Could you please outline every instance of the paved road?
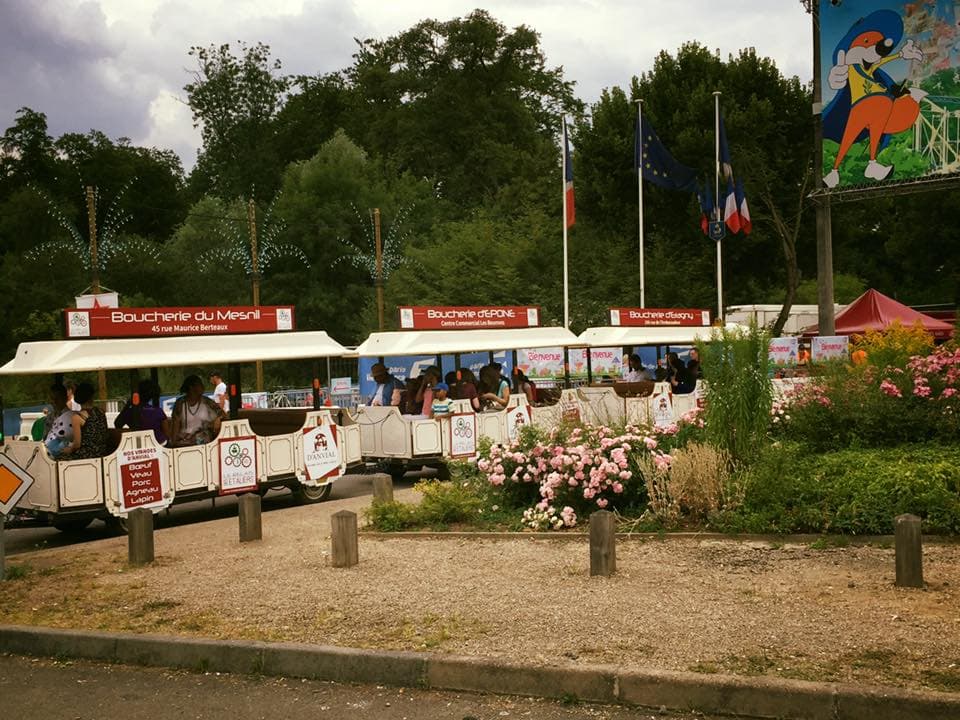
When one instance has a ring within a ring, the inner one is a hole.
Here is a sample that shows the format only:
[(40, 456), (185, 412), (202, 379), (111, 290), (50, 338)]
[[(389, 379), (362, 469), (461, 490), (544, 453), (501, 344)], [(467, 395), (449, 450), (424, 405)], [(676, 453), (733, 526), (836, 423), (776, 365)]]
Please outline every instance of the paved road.
[[(100, 521), (95, 521), (81, 533), (63, 533), (50, 526), (15, 528), (7, 528), (5, 532), (6, 554), (10, 556), (35, 550), (77, 544), (115, 536), (116, 532), (109, 528)], [(172, 506), (169, 513), (163, 512), (155, 516), (156, 528), (164, 528), (237, 516), (237, 496), (217, 497), (215, 503), (208, 499)], [(330, 499), (342, 499), (372, 494), (372, 482), (369, 475), (346, 475), (334, 484)], [(296, 505), (289, 490), (282, 488), (278, 490), (272, 490), (263, 498), (262, 507), (263, 512), (279, 511)], [(396, 484), (396, 488), (411, 487), (418, 478), (418, 474), (410, 473), (404, 480)]]
[(337, 684), (314, 681), (198, 673), (81, 662), (0, 656), (0, 714), (10, 720), (124, 720), (147, 717), (151, 720), (335, 720), (508, 720), (512, 718), (538, 720), (717, 720), (701, 715), (675, 715), (608, 706), (554, 703), (534, 699)]

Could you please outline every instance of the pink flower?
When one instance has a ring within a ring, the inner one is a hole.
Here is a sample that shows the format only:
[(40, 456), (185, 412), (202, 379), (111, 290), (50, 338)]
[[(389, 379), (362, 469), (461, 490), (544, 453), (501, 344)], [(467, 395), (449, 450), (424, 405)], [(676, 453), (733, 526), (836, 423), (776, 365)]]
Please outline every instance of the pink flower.
[(597, 499), (596, 504), (601, 508), (606, 508), (608, 504), (609, 504), (607, 499), (601, 497)]
[(888, 379), (884, 379), (880, 385), (880, 389), (886, 396), (899, 398), (903, 396), (899, 388)]

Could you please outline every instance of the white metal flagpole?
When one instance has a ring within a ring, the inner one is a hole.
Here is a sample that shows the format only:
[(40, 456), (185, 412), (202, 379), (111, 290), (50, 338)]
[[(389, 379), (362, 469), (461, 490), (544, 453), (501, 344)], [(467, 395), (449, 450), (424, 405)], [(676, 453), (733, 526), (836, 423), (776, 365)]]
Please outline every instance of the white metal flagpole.
[(640, 296), (640, 307), (645, 308), (645, 279), (644, 254), (643, 177), (642, 179), (643, 156), (642, 111), (643, 99), (636, 100), (638, 106), (637, 127), (638, 148), (636, 148), (638, 165), (638, 200), (639, 250)]
[(569, 284), (568, 261), (567, 193), (566, 188), (568, 139), (566, 122), (564, 117), (563, 122), (562, 174), (563, 221), (563, 294), (564, 316), (564, 327), (569, 330)]
[[(720, 92), (715, 90), (715, 132), (716, 162), (716, 184), (715, 205), (717, 212), (717, 220), (723, 223), (723, 206), (720, 199), (720, 177), (721, 171), (720, 148)], [(722, 327), (724, 323), (723, 288), (722, 283), (722, 240), (718, 238), (716, 242), (717, 262), (717, 287), (718, 309), (717, 319)]]

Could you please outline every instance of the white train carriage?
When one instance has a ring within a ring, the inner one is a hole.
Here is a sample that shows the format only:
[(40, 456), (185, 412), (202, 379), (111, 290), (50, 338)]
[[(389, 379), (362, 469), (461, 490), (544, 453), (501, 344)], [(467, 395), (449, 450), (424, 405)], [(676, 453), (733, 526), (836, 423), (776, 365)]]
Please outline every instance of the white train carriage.
[[(401, 414), (400, 408), (360, 405), (352, 418), (360, 427), (361, 449), (365, 460), (382, 464), (395, 476), (402, 475), (408, 468), (426, 465), (442, 467), (448, 459), (473, 456), (478, 438), (487, 438), (500, 444), (516, 435), (518, 426), (530, 422), (551, 427), (560, 415), (560, 405), (530, 408), (523, 393), (513, 393), (506, 409), (474, 412), (466, 400), (453, 401), (453, 415), (437, 418)], [(358, 356), (381, 359), (388, 356), (421, 355), (441, 357), (455, 356), (459, 368), (459, 355), (486, 351), (492, 354), (506, 349), (560, 347), (569, 348), (579, 345), (576, 335), (564, 328), (552, 327), (529, 328), (458, 330), (413, 330), (373, 333), (357, 349)], [(472, 453), (467, 433), (473, 429)], [(567, 401), (576, 402), (571, 396)]]
[[(230, 419), (223, 422), (217, 438), (204, 445), (172, 448), (159, 445), (152, 431), (123, 431), (115, 449), (103, 458), (54, 461), (40, 441), (8, 439), (1, 450), (31, 474), (35, 481), (17, 508), (44, 518), (60, 529), (80, 529), (96, 518), (120, 524), (134, 506), (145, 506), (156, 512), (173, 504), (235, 492), (262, 491), (275, 486), (287, 485), (301, 502), (317, 502), (328, 497), (334, 482), (350, 467), (361, 463), (360, 426), (338, 408), (320, 407), (316, 392), (313, 409), (242, 410), (238, 363), (340, 357), (351, 353), (323, 332), (293, 332), (278, 334), (236, 335), (135, 339), (76, 340), (21, 343), (15, 358), (0, 369), (0, 375), (54, 375), (101, 370), (228, 366), (231, 376)], [(130, 469), (139, 459), (151, 467), (144, 477), (132, 481), (146, 487), (131, 488)]]
[[(650, 382), (618, 382), (603, 384), (590, 384), (577, 390), (587, 421), (595, 423), (630, 423), (665, 426), (676, 422), (686, 414), (697, 407), (701, 400), (702, 381), (698, 381), (693, 393), (675, 394), (667, 382)], [(606, 348), (615, 347), (627, 349), (643, 346), (691, 346), (711, 340), (712, 327), (651, 327), (606, 326), (589, 328), (579, 335), (580, 345), (590, 348)], [(739, 326), (727, 325), (732, 328)]]

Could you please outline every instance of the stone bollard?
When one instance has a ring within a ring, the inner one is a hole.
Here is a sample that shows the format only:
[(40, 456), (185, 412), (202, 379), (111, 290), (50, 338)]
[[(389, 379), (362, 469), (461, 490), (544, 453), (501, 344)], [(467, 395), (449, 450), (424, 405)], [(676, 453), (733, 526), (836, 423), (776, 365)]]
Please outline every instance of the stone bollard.
[(616, 571), (615, 524), (615, 516), (611, 511), (600, 510), (591, 514), (589, 522), (590, 540), (590, 576), (612, 576)]
[(154, 561), (154, 539), (153, 535), (154, 525), (152, 512), (144, 508), (139, 508), (130, 512), (127, 517), (128, 535), (128, 563), (135, 566), (147, 564)]
[(6, 516), (2, 513), (0, 513), (0, 583), (6, 579), (5, 572), (5, 541), (4, 537)]
[(922, 549), (921, 519), (915, 515), (903, 514), (895, 518), (895, 546), (896, 586), (905, 587), (923, 588)]
[(262, 529), (261, 496), (256, 493), (245, 493), (238, 499), (239, 515), (239, 539), (241, 543), (262, 540)]
[(358, 564), (358, 526), (356, 513), (345, 510), (341, 510), (331, 516), (331, 540), (332, 546), (331, 561), (332, 567), (350, 567)]
[(393, 489), (393, 480), (391, 476), (385, 473), (372, 474), (373, 492), (373, 502), (376, 504), (393, 502), (394, 498)]

